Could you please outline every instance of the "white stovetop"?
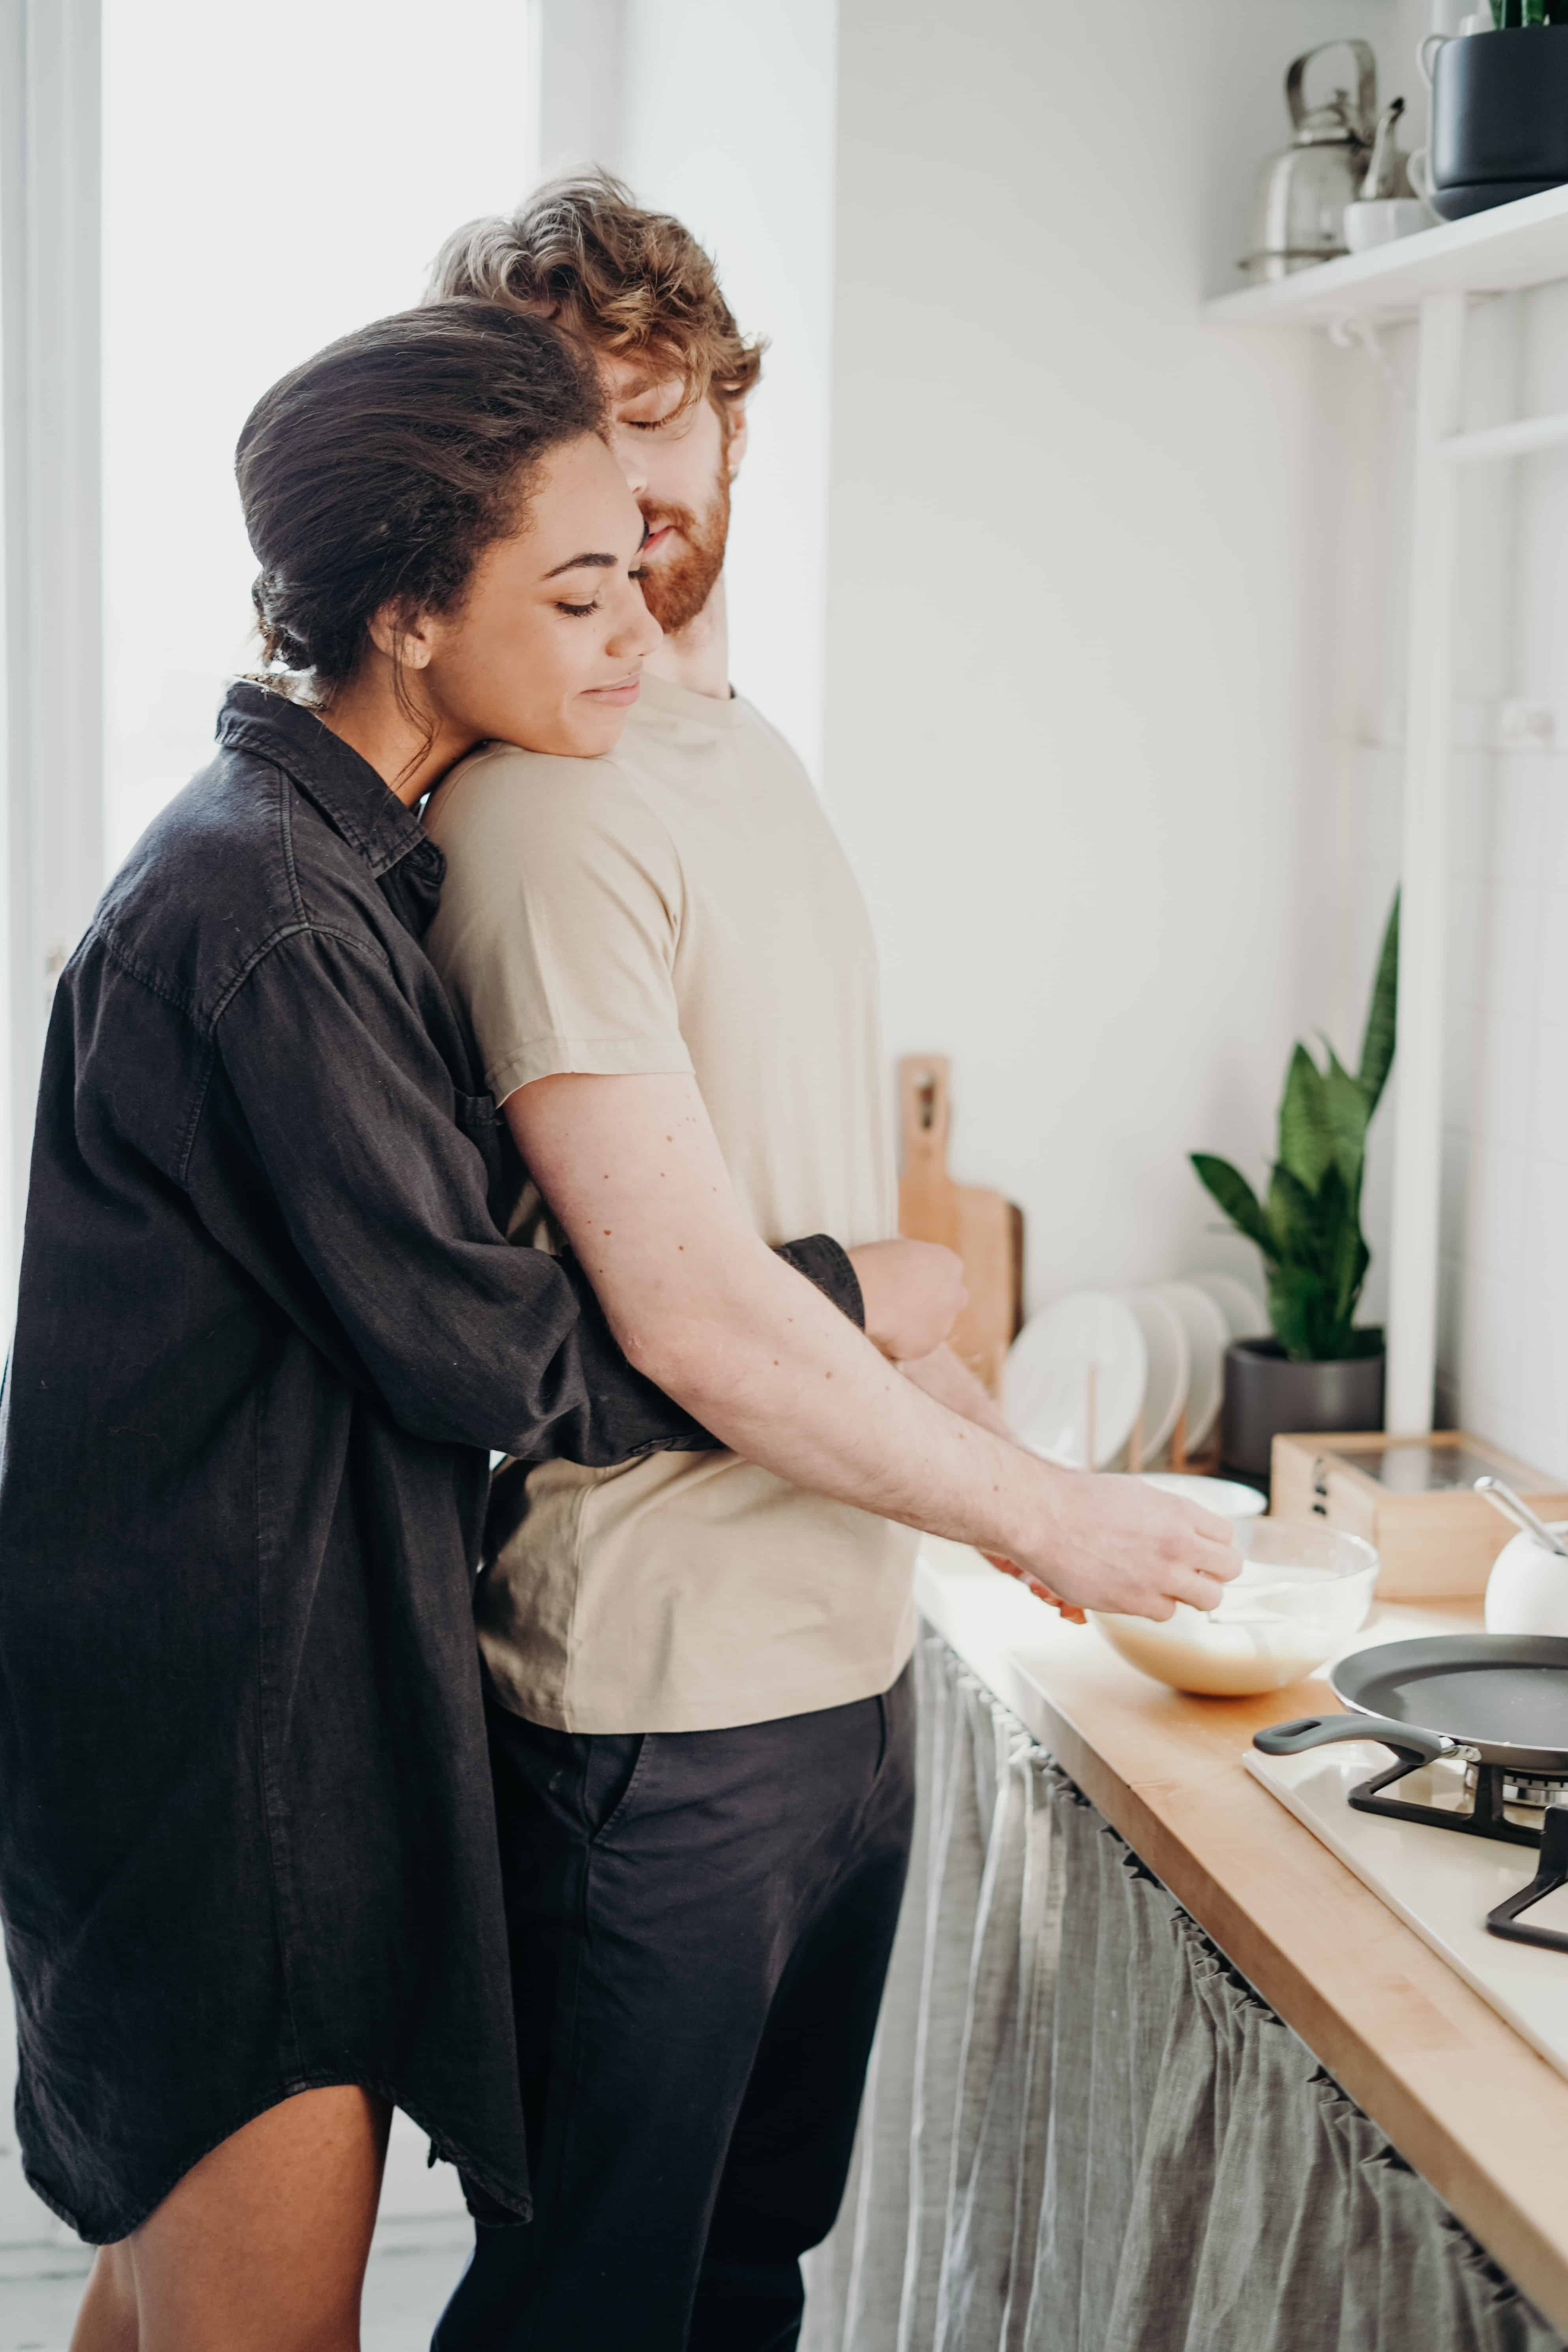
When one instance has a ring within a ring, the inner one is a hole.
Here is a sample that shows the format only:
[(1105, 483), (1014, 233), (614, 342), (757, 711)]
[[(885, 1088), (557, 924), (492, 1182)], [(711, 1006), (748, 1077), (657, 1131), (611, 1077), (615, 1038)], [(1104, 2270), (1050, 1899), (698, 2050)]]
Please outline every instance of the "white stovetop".
[[(1349, 1806), (1349, 1791), (1394, 1760), (1381, 1744), (1358, 1740), (1279, 1759), (1248, 1748), (1246, 1768), (1561, 2073), (1568, 2076), (1568, 1954), (1508, 1942), (1486, 1931), (1487, 1912), (1533, 1878), (1538, 1865), (1537, 1849), (1358, 1811)], [(1531, 1914), (1531, 1923), (1568, 1932), (1567, 1889), (1544, 1900)], [(1452, 1769), (1441, 1766), (1401, 1784), (1405, 1794), (1440, 1802), (1436, 1791), (1419, 1785)]]

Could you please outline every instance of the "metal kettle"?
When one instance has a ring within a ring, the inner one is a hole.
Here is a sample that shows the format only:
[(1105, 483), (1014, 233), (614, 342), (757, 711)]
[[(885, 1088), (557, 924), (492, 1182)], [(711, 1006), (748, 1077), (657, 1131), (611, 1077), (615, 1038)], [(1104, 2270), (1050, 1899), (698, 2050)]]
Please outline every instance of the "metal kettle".
[[(1293, 128), (1292, 145), (1263, 164), (1256, 184), (1251, 247), (1238, 266), (1258, 282), (1271, 282), (1347, 251), (1343, 232), (1345, 207), (1357, 196), (1373, 142), (1376, 119), (1376, 63), (1371, 46), (1359, 38), (1325, 43), (1293, 60), (1285, 78), (1285, 95)], [(1356, 94), (1339, 87), (1327, 102), (1309, 107), (1305, 94), (1306, 69), (1318, 58), (1336, 51), (1349, 53), (1356, 66)]]

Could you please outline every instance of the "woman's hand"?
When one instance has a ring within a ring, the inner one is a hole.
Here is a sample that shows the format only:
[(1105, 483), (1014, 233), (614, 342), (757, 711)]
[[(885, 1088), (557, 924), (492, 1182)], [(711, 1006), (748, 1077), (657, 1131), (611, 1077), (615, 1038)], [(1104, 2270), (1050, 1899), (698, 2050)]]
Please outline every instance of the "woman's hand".
[(1041, 1580), (1002, 1556), (987, 1552), (983, 1555), (993, 1567), (1025, 1585), (1034, 1597), (1055, 1608), (1066, 1622), (1081, 1625), (1088, 1622), (1083, 1607), (1063, 1600)]
[(962, 1262), (956, 1255), (939, 1244), (900, 1238), (860, 1246), (848, 1253), (862, 1291), (867, 1335), (883, 1354), (898, 1362), (927, 1357), (945, 1341), (967, 1303)]

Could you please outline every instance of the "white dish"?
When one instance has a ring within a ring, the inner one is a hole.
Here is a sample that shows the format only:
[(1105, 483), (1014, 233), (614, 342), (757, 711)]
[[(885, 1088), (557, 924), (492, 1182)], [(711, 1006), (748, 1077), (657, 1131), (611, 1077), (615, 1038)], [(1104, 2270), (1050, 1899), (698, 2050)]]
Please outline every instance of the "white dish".
[(1126, 1300), (1140, 1323), (1149, 1360), (1142, 1406), (1140, 1456), (1128, 1465), (1136, 1472), (1144, 1462), (1158, 1455), (1172, 1435), (1186, 1399), (1192, 1365), (1185, 1325), (1174, 1307), (1153, 1288), (1126, 1292)]
[(1161, 1284), (1154, 1294), (1174, 1309), (1185, 1330), (1190, 1358), (1190, 1372), (1186, 1400), (1186, 1447), (1193, 1453), (1201, 1448), (1209, 1437), (1221, 1406), (1225, 1351), (1232, 1336), (1227, 1319), (1210, 1293), (1190, 1280)]
[(1246, 1520), (1260, 1517), (1267, 1508), (1266, 1497), (1257, 1489), (1237, 1481), (1194, 1475), (1169, 1473), (1142, 1473), (1141, 1481), (1231, 1520)]
[(1247, 1281), (1228, 1272), (1215, 1270), (1192, 1273), (1183, 1279), (1209, 1296), (1226, 1320), (1230, 1340), (1266, 1336), (1269, 1328), (1264, 1295)]
[[(1147, 1352), (1139, 1321), (1124, 1300), (1107, 1292), (1083, 1291), (1065, 1297), (1029, 1318), (1009, 1351), (1002, 1377), (1005, 1414), (1020, 1443), (1058, 1463), (1102, 1468), (1125, 1447), (1142, 1406), (1148, 1372)], [(1089, 1464), (1089, 1374), (1093, 1371), (1094, 1462)]]

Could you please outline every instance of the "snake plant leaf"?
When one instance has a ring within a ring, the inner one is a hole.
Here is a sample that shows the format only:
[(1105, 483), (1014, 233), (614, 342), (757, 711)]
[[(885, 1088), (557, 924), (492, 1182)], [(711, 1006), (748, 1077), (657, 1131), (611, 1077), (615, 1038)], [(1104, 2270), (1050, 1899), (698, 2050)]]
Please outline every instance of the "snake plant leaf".
[[(1231, 1163), (1206, 1154), (1193, 1153), (1191, 1164), (1233, 1224), (1258, 1246), (1266, 1263), (1270, 1325), (1288, 1356), (1296, 1360), (1346, 1360), (1377, 1352), (1382, 1333), (1357, 1328), (1353, 1320), (1371, 1260), (1360, 1223), (1367, 1131), (1394, 1063), (1400, 901), (1395, 898), (1385, 929), (1356, 1074), (1346, 1068), (1325, 1039), (1326, 1069), (1299, 1043), (1292, 1052), (1279, 1114), (1279, 1151), (1263, 1203)], [(1545, 5), (1563, 8), (1568, 18), (1568, 0), (1545, 0)]]
[(1267, 1282), (1269, 1324), (1289, 1360), (1300, 1361), (1316, 1360), (1315, 1309), (1322, 1293), (1311, 1270), (1301, 1266), (1281, 1266), (1271, 1269)]
[(1523, 0), (1521, 20), (1524, 26), (1544, 26), (1546, 22), (1545, 0)]
[(1277, 1163), (1272, 1171), (1265, 1210), (1275, 1242), (1275, 1255), (1280, 1265), (1311, 1265), (1318, 1255), (1316, 1200), (1314, 1195), (1284, 1163)]
[(1348, 1184), (1338, 1167), (1330, 1170), (1315, 1202), (1323, 1275), (1325, 1278), (1324, 1310), (1337, 1354), (1342, 1354), (1370, 1256), (1359, 1226), (1359, 1175)]
[(1350, 1192), (1359, 1192), (1362, 1170), (1364, 1164), (1366, 1133), (1373, 1109), (1361, 1081), (1343, 1067), (1331, 1045), (1327, 1047), (1329, 1067), (1324, 1079), (1324, 1097), (1333, 1144), (1333, 1165)]
[(1228, 1161), (1211, 1154), (1193, 1153), (1190, 1160), (1199, 1178), (1230, 1222), (1268, 1257), (1273, 1257), (1275, 1247), (1273, 1235), (1262, 1206), (1247, 1180)]
[(1310, 1192), (1315, 1190), (1334, 1156), (1334, 1140), (1323, 1078), (1305, 1046), (1298, 1043), (1293, 1050), (1279, 1114), (1279, 1161)]
[(1383, 940), (1361, 1050), (1359, 1079), (1367, 1095), (1369, 1119), (1381, 1097), (1395, 1055), (1400, 911), (1400, 895), (1395, 893)]

